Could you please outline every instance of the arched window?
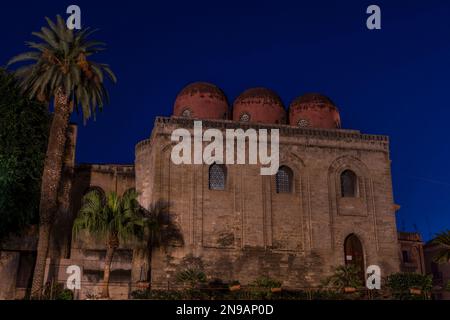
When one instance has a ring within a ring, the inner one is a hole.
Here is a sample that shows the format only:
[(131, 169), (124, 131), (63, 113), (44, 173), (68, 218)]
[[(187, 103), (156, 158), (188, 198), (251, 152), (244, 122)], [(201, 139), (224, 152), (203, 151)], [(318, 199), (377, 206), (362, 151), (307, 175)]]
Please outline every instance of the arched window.
[(359, 272), (361, 279), (364, 279), (364, 258), (363, 247), (358, 237), (354, 234), (349, 234), (345, 240), (344, 247), (345, 265), (353, 265)]
[(310, 127), (310, 122), (308, 120), (304, 119), (299, 119), (297, 123), (298, 127), (303, 128), (305, 128)]
[(223, 190), (225, 189), (226, 181), (226, 167), (223, 165), (213, 163), (209, 168), (209, 189), (212, 190)]
[(357, 177), (355, 173), (350, 170), (346, 170), (341, 173), (340, 179), (341, 181), (341, 196), (344, 197), (356, 197), (357, 195)]
[(192, 113), (190, 109), (189, 108), (185, 108), (182, 113), (182, 117), (190, 118), (192, 117)]
[(242, 113), (240, 116), (240, 121), (243, 122), (249, 122), (251, 117), (250, 116), (248, 113)]
[(276, 192), (279, 193), (291, 193), (292, 191), (292, 185), (293, 175), (292, 171), (289, 167), (285, 166), (281, 166), (278, 171), (276, 175)]

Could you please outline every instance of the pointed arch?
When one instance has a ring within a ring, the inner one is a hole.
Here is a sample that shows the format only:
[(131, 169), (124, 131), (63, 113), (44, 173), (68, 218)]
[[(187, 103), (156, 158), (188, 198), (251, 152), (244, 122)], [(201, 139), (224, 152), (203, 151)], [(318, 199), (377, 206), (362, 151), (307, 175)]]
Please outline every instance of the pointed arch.
[(279, 193), (292, 193), (293, 191), (293, 179), (294, 175), (292, 169), (289, 167), (284, 165), (280, 167), (279, 166), (278, 172), (277, 172), (275, 177), (276, 181), (276, 192)]
[(209, 166), (209, 177), (208, 181), (209, 189), (212, 190), (225, 190), (226, 185), (227, 171), (225, 165), (214, 163)]
[(354, 171), (347, 169), (343, 170), (340, 175), (341, 197), (357, 197), (358, 191), (358, 180), (357, 176)]
[(345, 265), (351, 265), (355, 267), (358, 271), (362, 279), (364, 279), (365, 271), (365, 265), (364, 250), (363, 245), (361, 241), (357, 235), (352, 233), (345, 238), (344, 243), (344, 257)]

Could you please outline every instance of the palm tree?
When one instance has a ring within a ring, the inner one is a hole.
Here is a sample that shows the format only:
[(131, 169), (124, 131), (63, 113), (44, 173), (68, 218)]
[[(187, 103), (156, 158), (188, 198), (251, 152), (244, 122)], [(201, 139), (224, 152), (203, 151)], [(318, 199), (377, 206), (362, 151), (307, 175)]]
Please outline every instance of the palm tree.
[(104, 265), (104, 272), (102, 297), (109, 298), (109, 282), (111, 267), (111, 263), (115, 252), (121, 242), (126, 241), (135, 237), (141, 237), (143, 232), (144, 219), (140, 212), (140, 207), (137, 200), (137, 193), (133, 191), (127, 192), (121, 197), (114, 192), (108, 193), (105, 200), (100, 193), (94, 190), (86, 194), (83, 199), (83, 204), (73, 225), (73, 234), (75, 238), (81, 230), (87, 230), (90, 234), (106, 241), (107, 250)]
[(450, 262), (450, 230), (446, 231), (438, 234), (434, 240), (433, 239), (432, 243), (440, 246), (440, 249), (436, 256), (434, 257), (434, 261), (440, 263), (445, 263)]
[(8, 66), (15, 63), (32, 62), (17, 69), (15, 73), (24, 92), (30, 97), (46, 102), (54, 100), (54, 112), (49, 137), (41, 185), (39, 233), (36, 262), (31, 293), (32, 298), (40, 297), (42, 293), (45, 265), (48, 252), (51, 227), (57, 211), (58, 204), (57, 197), (62, 171), (64, 150), (70, 115), (74, 108), (81, 109), (85, 123), (95, 113), (97, 108), (102, 109), (104, 103), (108, 101), (108, 93), (104, 86), (104, 73), (115, 83), (117, 79), (107, 64), (93, 62), (87, 58), (104, 49), (103, 43), (87, 40), (93, 31), (88, 28), (78, 31), (69, 30), (61, 17), (57, 16), (56, 23), (46, 17), (48, 27), (43, 27), (40, 32), (33, 32), (40, 42), (26, 42), (27, 46), (33, 50), (15, 56), (8, 62)]

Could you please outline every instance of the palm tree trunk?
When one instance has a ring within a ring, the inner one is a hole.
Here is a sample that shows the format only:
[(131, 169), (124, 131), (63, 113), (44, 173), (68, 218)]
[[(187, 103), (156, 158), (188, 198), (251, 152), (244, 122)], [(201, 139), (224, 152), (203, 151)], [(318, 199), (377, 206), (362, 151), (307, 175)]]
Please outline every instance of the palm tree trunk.
[(104, 271), (103, 286), (102, 295), (101, 293), (102, 298), (109, 298), (109, 283), (111, 270), (111, 266), (113, 257), (115, 250), (115, 248), (108, 246), (105, 259)]
[(63, 158), (66, 140), (66, 136), (71, 110), (67, 96), (60, 87), (55, 94), (55, 109), (51, 126), (41, 185), (40, 212), (39, 235), (37, 250), (38, 250), (31, 291), (31, 298), (40, 298), (42, 293), (45, 269), (46, 261), (48, 252), (52, 222), (57, 211), (57, 204), (58, 192), (62, 171)]
[(49, 244), (51, 228), (51, 224), (41, 224), (39, 227), (39, 236), (37, 250), (37, 254), (35, 266), (34, 270), (34, 274), (32, 283), (31, 296), (32, 299), (40, 299), (42, 295), (44, 278), (46, 265), (46, 261)]
[(102, 298), (109, 298), (109, 284), (111, 269), (112, 260), (116, 249), (118, 247), (119, 243), (117, 236), (118, 235), (112, 235), (109, 240), (108, 242), (106, 255), (104, 265), (104, 270), (103, 287)]

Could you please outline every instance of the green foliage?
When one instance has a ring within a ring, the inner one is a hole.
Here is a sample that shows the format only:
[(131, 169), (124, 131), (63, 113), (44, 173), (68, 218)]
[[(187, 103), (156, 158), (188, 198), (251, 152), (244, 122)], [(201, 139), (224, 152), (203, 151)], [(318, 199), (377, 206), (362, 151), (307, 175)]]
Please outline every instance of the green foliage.
[[(432, 276), (428, 275), (424, 275), (413, 273), (396, 273), (388, 276), (387, 281), (387, 286), (391, 291), (391, 293), (394, 299), (406, 300), (417, 299), (428, 299), (430, 292), (432, 288)], [(418, 289), (422, 291), (422, 295), (415, 295), (411, 294), (411, 289)]]
[(125, 241), (134, 237), (141, 237), (143, 233), (144, 219), (140, 212), (140, 207), (137, 198), (137, 192), (126, 192), (123, 197), (118, 196), (115, 192), (108, 193), (105, 200), (98, 191), (94, 190), (83, 196), (83, 204), (73, 225), (73, 233), (75, 237), (82, 230), (86, 230), (91, 234), (102, 239), (106, 239), (112, 235), (117, 236), (120, 241)]
[(73, 293), (74, 292), (68, 289), (64, 289), (56, 298), (56, 300), (73, 300), (74, 298)]
[(16, 63), (31, 62), (31, 64), (24, 65), (17, 69), (15, 73), (20, 80), (21, 86), (31, 98), (38, 98), (47, 102), (55, 95), (58, 90), (63, 90), (63, 94), (67, 96), (77, 109), (81, 107), (84, 119), (89, 119), (93, 113), (95, 117), (96, 108), (102, 109), (104, 103), (108, 101), (108, 93), (104, 86), (104, 76), (106, 75), (112, 82), (116, 83), (116, 77), (107, 64), (98, 63), (88, 60), (93, 55), (104, 50), (104, 43), (87, 39), (95, 31), (85, 27), (81, 30), (70, 30), (62, 17), (58, 15), (55, 23), (46, 17), (48, 26), (42, 27), (40, 32), (32, 32), (39, 42), (26, 42), (27, 47), (34, 51), (25, 52), (14, 57), (8, 62), (8, 66)]
[(272, 288), (280, 288), (282, 284), (280, 281), (273, 279), (267, 276), (261, 276), (254, 281), (252, 285), (256, 287), (263, 288), (271, 289)]
[(273, 293), (268, 289), (260, 289), (250, 288), (238, 291), (231, 292), (227, 290), (207, 288), (201, 289), (173, 290), (138, 290), (131, 292), (131, 297), (134, 299), (151, 300), (190, 300), (194, 299), (211, 300), (337, 300), (350, 299), (347, 295), (331, 290), (296, 291), (283, 290), (281, 293)]
[(360, 275), (358, 268), (352, 265), (348, 265), (344, 266), (338, 266), (335, 270), (332, 276), (325, 280), (324, 284), (330, 286), (334, 287), (338, 289), (343, 289), (346, 287), (350, 287), (357, 288), (363, 286), (363, 282)]
[(0, 68), (0, 240), (12, 232), (18, 233), (29, 224), (37, 222), (41, 179), (48, 135), (50, 119), (47, 110), (41, 103), (24, 98), (14, 78)]
[(440, 249), (437, 254), (434, 258), (434, 261), (440, 263), (445, 263), (450, 262), (450, 230), (441, 233), (437, 235), (435, 239), (432, 242), (432, 243), (440, 246)]
[(182, 299), (182, 291), (178, 291), (156, 290), (136, 290), (131, 292), (131, 295), (132, 299), (143, 300), (177, 300)]
[(189, 289), (187, 290), (138, 290), (131, 292), (132, 299), (143, 300), (186, 300), (199, 299), (206, 300), (213, 298), (207, 292), (196, 289)]
[(181, 271), (176, 274), (176, 281), (180, 283), (187, 284), (192, 288), (196, 288), (199, 284), (202, 284), (206, 282), (206, 276), (204, 272), (198, 269), (194, 269), (190, 268), (185, 270)]
[(44, 300), (73, 300), (74, 296), (72, 291), (68, 289), (65, 289), (63, 284), (62, 283), (58, 283), (54, 282), (56, 283), (48, 283), (45, 285), (43, 297)]

